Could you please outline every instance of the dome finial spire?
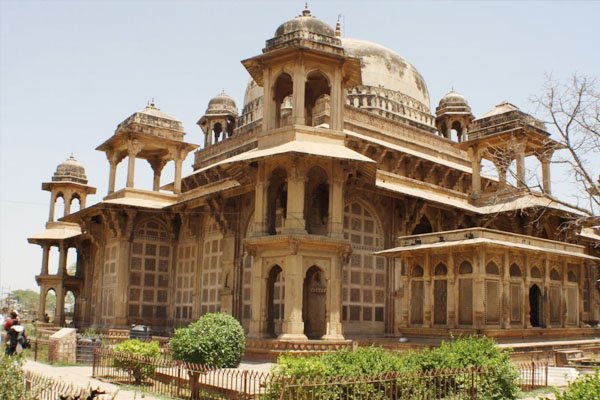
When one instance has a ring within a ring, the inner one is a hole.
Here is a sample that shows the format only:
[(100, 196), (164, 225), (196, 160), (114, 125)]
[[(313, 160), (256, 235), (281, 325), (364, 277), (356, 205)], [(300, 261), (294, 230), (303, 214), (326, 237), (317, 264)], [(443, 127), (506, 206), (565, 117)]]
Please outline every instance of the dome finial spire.
[(335, 30), (335, 37), (340, 37), (341, 35), (341, 25), (340, 21), (342, 16), (343, 15), (339, 14), (337, 20)]
[(306, 1), (305, 6), (305, 7), (303, 11), (302, 12), (302, 16), (310, 16), (311, 14), (311, 13), (308, 7), (308, 3)]

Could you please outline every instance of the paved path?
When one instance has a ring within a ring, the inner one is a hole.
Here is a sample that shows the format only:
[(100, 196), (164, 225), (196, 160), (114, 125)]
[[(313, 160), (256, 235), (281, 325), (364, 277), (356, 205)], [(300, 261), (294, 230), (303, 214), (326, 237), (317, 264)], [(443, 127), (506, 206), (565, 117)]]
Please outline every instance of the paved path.
[[(34, 372), (40, 375), (80, 387), (86, 387), (99, 388), (108, 393), (98, 399), (103, 400), (109, 400), (116, 393), (114, 400), (158, 400), (162, 398), (145, 393), (133, 390), (126, 390), (117, 385), (101, 381), (92, 377), (92, 366), (54, 366), (30, 360), (27, 360), (23, 366), (23, 370)], [(238, 368), (244, 370), (253, 370), (263, 372), (269, 372), (273, 364), (271, 363), (242, 362)]]
[(100, 397), (101, 400), (107, 400), (112, 398), (116, 392), (115, 400), (138, 400), (142, 399), (149, 400), (159, 400), (160, 398), (142, 392), (131, 390), (125, 390), (116, 385), (108, 383), (92, 378), (92, 366), (54, 366), (30, 360), (23, 364), (23, 370), (34, 372), (45, 377), (51, 378), (83, 388), (89, 386), (95, 389), (99, 387), (102, 390), (108, 393)]

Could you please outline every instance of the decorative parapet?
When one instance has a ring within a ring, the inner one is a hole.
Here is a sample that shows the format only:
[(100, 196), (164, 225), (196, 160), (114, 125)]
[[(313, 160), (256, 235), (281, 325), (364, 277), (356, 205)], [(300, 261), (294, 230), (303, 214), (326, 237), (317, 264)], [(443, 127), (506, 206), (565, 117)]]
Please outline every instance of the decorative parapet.
[(304, 44), (308, 47), (325, 48), (338, 54), (343, 55), (344, 53), (342, 46), (341, 40), (338, 38), (304, 30), (298, 30), (267, 40), (265, 48), (263, 52), (271, 51), (275, 49), (294, 44)]

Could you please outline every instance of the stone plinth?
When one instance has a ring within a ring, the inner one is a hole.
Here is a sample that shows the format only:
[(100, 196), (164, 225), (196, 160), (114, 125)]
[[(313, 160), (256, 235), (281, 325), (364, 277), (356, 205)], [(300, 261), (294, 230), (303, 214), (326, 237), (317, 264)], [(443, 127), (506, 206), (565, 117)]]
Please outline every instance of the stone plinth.
[(72, 328), (63, 328), (50, 336), (50, 346), (49, 357), (51, 362), (76, 363), (76, 348), (77, 344), (76, 329)]

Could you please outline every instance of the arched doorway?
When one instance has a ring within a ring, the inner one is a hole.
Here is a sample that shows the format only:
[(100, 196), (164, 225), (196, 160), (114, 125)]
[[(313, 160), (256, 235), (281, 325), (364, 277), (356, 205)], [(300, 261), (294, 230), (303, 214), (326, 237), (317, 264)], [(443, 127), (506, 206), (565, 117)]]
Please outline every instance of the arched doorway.
[(541, 327), (543, 318), (542, 309), (543, 306), (541, 290), (535, 283), (530, 289), (529, 293), (530, 313), (530, 322), (533, 327)]
[(284, 315), (284, 309), (285, 291), (283, 273), (281, 267), (278, 265), (274, 265), (269, 274), (267, 286), (267, 333), (274, 337), (282, 333), (281, 326)]
[(303, 315), (305, 335), (310, 339), (316, 339), (322, 337), (326, 332), (326, 285), (323, 272), (318, 266), (312, 266), (309, 269), (304, 280), (303, 291)]

